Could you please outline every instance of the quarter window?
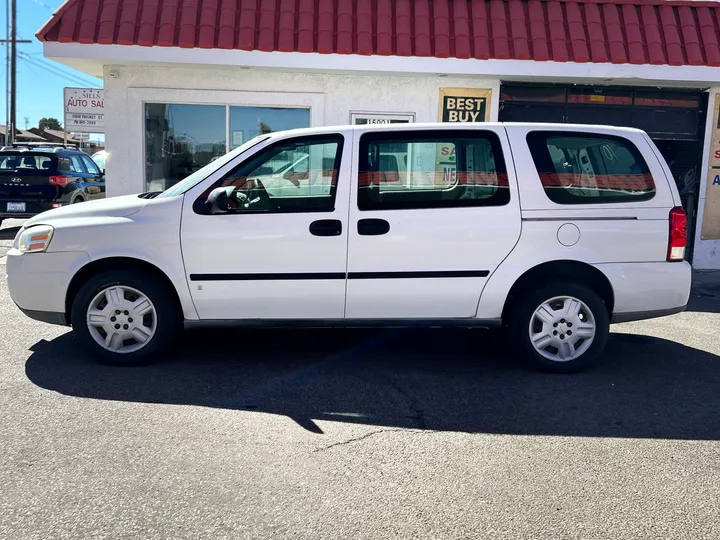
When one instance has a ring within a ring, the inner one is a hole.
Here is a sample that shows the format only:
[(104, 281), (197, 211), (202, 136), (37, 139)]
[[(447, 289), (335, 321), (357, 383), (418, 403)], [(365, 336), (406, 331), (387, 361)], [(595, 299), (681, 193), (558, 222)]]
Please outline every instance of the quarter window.
[[(194, 208), (197, 213), (245, 213), (330, 212), (334, 210), (334, 203), (344, 138), (340, 135), (306, 137), (279, 142), (247, 160), (209, 188), (196, 202)], [(209, 194), (218, 188), (224, 188), (223, 204), (219, 211)], [(226, 199), (229, 207), (225, 208)]]
[(360, 146), (360, 160), (358, 206), (360, 210), (375, 210), (494, 206), (507, 204), (509, 200), (508, 180), (499, 139), (493, 132), (471, 131), (466, 134), (456, 131), (433, 131), (427, 132), (369, 133), (362, 136)]
[(632, 142), (621, 137), (568, 132), (530, 132), (526, 138), (544, 190), (550, 200), (559, 204), (589, 204), (645, 201), (654, 197), (656, 189), (652, 176), (644, 159)]
[(89, 173), (99, 175), (100, 171), (96, 163), (88, 156), (82, 156), (82, 159)]
[(72, 155), (68, 157), (69, 165), (69, 170), (72, 172), (76, 172), (80, 173), (85, 172), (85, 170), (81, 160), (80, 160), (79, 156)]

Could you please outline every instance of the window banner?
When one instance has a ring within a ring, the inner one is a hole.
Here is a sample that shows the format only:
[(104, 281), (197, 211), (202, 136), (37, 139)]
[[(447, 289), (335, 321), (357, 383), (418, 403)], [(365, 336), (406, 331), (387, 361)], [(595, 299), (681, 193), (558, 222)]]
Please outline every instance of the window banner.
[(485, 122), (489, 121), (490, 115), (490, 105), (491, 89), (459, 88), (441, 88), (439, 98), (439, 121), (444, 122)]
[(715, 94), (714, 98), (714, 112), (711, 136), (711, 140), (705, 198), (701, 235), (701, 240), (716, 240), (720, 239), (720, 114), (720, 94)]
[[(490, 99), (492, 90), (488, 89), (466, 88), (441, 88), (439, 99), (439, 122), (485, 122), (490, 120)], [(436, 163), (443, 172), (443, 176), (436, 178), (435, 185), (454, 185), (456, 174), (456, 163), (455, 146), (451, 143), (437, 145)]]

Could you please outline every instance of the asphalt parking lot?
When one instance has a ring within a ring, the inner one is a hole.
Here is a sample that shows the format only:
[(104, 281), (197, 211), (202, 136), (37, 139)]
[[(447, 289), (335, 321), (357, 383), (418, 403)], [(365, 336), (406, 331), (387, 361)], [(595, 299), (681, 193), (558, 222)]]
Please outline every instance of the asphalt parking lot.
[[(315, 539), (444, 538), (563, 539), (720, 538), (720, 320), (720, 281), (707, 277), (694, 291), (689, 311), (665, 319), (613, 326), (605, 363), (594, 371), (568, 376), (540, 374), (527, 370), (513, 358), (498, 333), (465, 330), (341, 331), (336, 330), (248, 331), (235, 329), (194, 331), (178, 338), (178, 347), (158, 365), (124, 370), (96, 365), (77, 348), (69, 329), (33, 322), (22, 315), (9, 298), (4, 269), (0, 266), (0, 539), (95, 538), (292, 538)], [(11, 240), (16, 222), (6, 222), (0, 232), (0, 265)]]

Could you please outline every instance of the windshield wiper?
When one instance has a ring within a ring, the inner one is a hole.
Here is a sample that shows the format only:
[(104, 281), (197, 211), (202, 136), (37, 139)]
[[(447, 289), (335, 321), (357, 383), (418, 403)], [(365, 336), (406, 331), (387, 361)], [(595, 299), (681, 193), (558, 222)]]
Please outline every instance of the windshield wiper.
[(154, 191), (150, 192), (145, 192), (138, 195), (139, 198), (146, 199), (151, 199), (157, 197), (163, 191)]

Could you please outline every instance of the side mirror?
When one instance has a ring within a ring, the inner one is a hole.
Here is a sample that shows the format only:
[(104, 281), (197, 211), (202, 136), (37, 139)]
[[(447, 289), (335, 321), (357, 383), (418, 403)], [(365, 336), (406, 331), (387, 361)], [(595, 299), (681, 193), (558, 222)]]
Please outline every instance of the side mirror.
[(226, 188), (218, 187), (211, 191), (205, 203), (205, 207), (208, 214), (220, 214), (227, 213), (230, 209), (227, 192)]

